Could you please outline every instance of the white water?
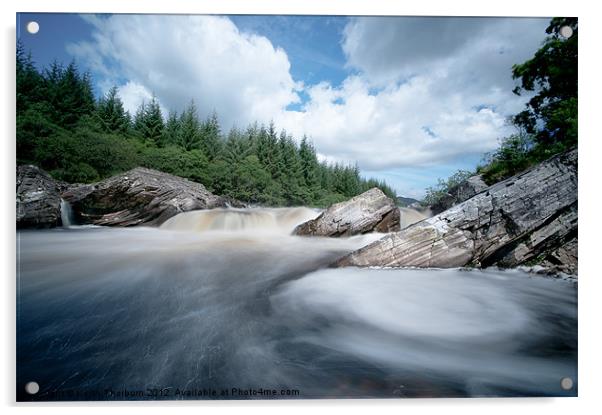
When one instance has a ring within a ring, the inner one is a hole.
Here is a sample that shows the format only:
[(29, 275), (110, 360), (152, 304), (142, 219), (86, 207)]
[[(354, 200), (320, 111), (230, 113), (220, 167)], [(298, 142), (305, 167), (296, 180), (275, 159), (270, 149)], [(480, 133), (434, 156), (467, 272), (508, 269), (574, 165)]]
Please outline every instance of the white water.
[(220, 209), (180, 214), (159, 228), (73, 228), (61, 230), (19, 232), (18, 329), (18, 384), (34, 379), (43, 387), (39, 396), (49, 396), (53, 390), (157, 387), (184, 388), (280, 387), (300, 389), (302, 397), (574, 395), (559, 388), (559, 379), (567, 375), (576, 379), (576, 289), (571, 283), (530, 276), (522, 272), (442, 270), (328, 269), (328, 265), (342, 256), (383, 236), (375, 233), (348, 238), (313, 238), (290, 236), (292, 228), (319, 213), (308, 208), (285, 209)]
[(161, 229), (202, 232), (207, 231), (215, 231), (246, 232), (250, 231), (264, 233), (271, 233), (290, 234), (296, 226), (318, 216), (320, 211), (303, 207), (294, 208), (258, 208), (240, 209), (230, 208), (195, 211), (183, 213), (171, 218), (161, 225)]
[(430, 211), (418, 211), (410, 208), (400, 207), (400, 225), (401, 229), (402, 229), (413, 224), (421, 221), (430, 217)]
[[(304, 207), (294, 208), (257, 208), (241, 209), (231, 208), (206, 210), (187, 212), (174, 216), (161, 225), (161, 229), (202, 232), (211, 231), (228, 231), (232, 232), (243, 231), (252, 231), (258, 233), (271, 233), (290, 234), (296, 226), (309, 220), (316, 218), (321, 212), (317, 210)], [(400, 212), (400, 227), (404, 228), (430, 217), (429, 213), (401, 207)]]
[(72, 209), (70, 203), (61, 198), (60, 206), (60, 210), (62, 226), (66, 228), (69, 228), (72, 224), (72, 215), (73, 217)]

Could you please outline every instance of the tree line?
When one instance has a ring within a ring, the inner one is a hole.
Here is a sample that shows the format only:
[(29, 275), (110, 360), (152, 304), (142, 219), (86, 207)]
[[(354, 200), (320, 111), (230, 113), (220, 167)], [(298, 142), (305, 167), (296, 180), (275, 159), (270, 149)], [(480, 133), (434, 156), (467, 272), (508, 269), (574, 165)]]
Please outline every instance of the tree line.
[(171, 110), (165, 117), (155, 97), (141, 104), (133, 116), (126, 110), (115, 86), (97, 100), (94, 95), (91, 76), (80, 72), (74, 62), (66, 66), (56, 63), (42, 70), (37, 69), (30, 54), (26, 54), (22, 45), (17, 45), (17, 164), (35, 164), (46, 170), (55, 178), (69, 182), (90, 183), (141, 165), (197, 181), (213, 192), (247, 202), (275, 206), (327, 206), (354, 196), (373, 187), (378, 187), (394, 199), (395, 191), (382, 181), (362, 178), (358, 166), (319, 161), (314, 146), (306, 136), (298, 141), (284, 130), (278, 131), (272, 121), (268, 126), (254, 123), (243, 129), (233, 128), (226, 133), (222, 131), (216, 112), (204, 119), (200, 118), (195, 103), (191, 100), (181, 114)]

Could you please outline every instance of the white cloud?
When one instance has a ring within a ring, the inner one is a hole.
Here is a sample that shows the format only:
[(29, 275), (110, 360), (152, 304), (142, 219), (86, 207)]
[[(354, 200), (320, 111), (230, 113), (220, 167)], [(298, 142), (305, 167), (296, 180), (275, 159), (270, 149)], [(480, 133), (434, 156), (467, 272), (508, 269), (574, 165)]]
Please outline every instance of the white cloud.
[[(226, 129), (234, 123), (241, 127), (254, 120), (266, 123), (273, 119), (276, 124), (299, 137), (305, 134), (311, 137), (323, 159), (358, 163), (363, 170), (382, 171), (400, 167), (438, 165), (488, 151), (496, 147), (498, 138), (511, 132), (504, 119), (522, 108), (526, 99), (512, 94), (511, 66), (530, 57), (543, 39), (547, 19), (503, 19), (389, 18), (367, 17), (350, 19), (344, 31), (341, 45), (347, 59), (347, 66), (353, 72), (340, 86), (334, 87), (327, 80), (315, 85), (303, 85), (302, 80), (293, 80), (286, 51), (274, 47), (266, 37), (242, 32), (226, 17), (204, 16), (154, 16), (118, 15), (106, 18), (86, 17), (95, 27), (92, 41), (71, 45), (70, 51), (86, 60), (96, 72), (104, 76), (103, 86), (112, 81), (121, 85), (121, 95), (129, 110), (154, 93), (164, 108), (181, 110), (193, 97), (202, 116), (216, 109)], [(298, 102), (300, 89), (310, 97), (300, 111), (285, 110), (288, 105)]]
[(354, 76), (346, 79), (341, 88), (334, 88), (327, 84), (320, 84), (308, 89), (310, 100), (302, 112), (284, 112), (276, 122), (290, 131), (306, 132), (311, 135), (319, 151), (330, 160), (350, 161), (358, 160), (361, 168), (373, 170), (418, 165), (428, 165), (467, 153), (482, 153), (494, 147), (501, 132), (506, 128), (504, 116), (488, 108), (476, 109), (480, 101), (460, 94), (445, 96), (435, 96), (432, 91), (440, 79), (424, 77), (416, 77), (401, 85), (389, 87), (375, 94), (370, 94), (370, 84), (361, 76)]
[(289, 130), (303, 132), (312, 136), (318, 149), (331, 159), (359, 162), (360, 168), (374, 170), (413, 166), (427, 166), (459, 159), (468, 155), (478, 155), (496, 148), (499, 138), (514, 131), (506, 122), (507, 117), (518, 112), (523, 107), (526, 97), (516, 97), (511, 91), (515, 82), (511, 79), (511, 66), (531, 57), (545, 35), (546, 19), (390, 18), (366, 17), (351, 19), (344, 31), (343, 47), (349, 67), (355, 68), (358, 73), (347, 78), (339, 88), (323, 83), (307, 88), (310, 99), (301, 113), (282, 113), (278, 121)]
[(107, 17), (87, 16), (87, 21), (94, 25), (93, 40), (70, 45), (69, 50), (78, 57), (86, 60), (95, 71), (109, 78), (114, 74), (114, 79), (108, 79), (121, 87), (123, 96), (156, 94), (163, 107), (181, 111), (190, 100), (194, 99), (201, 115), (209, 115), (215, 108), (227, 128), (235, 121), (240, 125), (257, 119), (268, 120), (298, 98), (295, 92), (296, 85), (289, 72), (290, 63), (284, 50), (274, 48), (268, 39), (256, 35), (241, 33), (228, 18), (212, 16), (114, 15)]
[(152, 98), (152, 93), (145, 86), (132, 81), (128, 81), (128, 82), (120, 87), (118, 93), (119, 96), (123, 102), (125, 110), (130, 112), (132, 116), (136, 113), (137, 108), (141, 105), (142, 102), (149, 102)]

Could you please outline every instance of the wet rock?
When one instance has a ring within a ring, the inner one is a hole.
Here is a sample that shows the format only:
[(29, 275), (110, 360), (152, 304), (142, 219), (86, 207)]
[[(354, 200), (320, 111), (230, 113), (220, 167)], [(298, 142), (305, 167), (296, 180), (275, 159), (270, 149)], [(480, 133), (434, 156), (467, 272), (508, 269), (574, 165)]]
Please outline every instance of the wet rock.
[(441, 213), (381, 239), (337, 261), (336, 266), (402, 266), (433, 267), (490, 266), (495, 265), (511, 267), (535, 261), (539, 258), (568, 257), (573, 254), (558, 250), (577, 236), (577, 151), (573, 150), (554, 157), (520, 174), (493, 185), (475, 196)]
[(330, 207), (316, 218), (297, 226), (293, 233), (297, 235), (312, 236), (330, 236), (334, 237), (347, 236), (372, 232), (390, 232), (400, 230), (400, 213), (393, 200), (386, 196), (379, 188), (373, 188), (347, 201), (335, 204)]
[(17, 167), (16, 190), (16, 222), (17, 228), (49, 228), (61, 225), (61, 208), (60, 183), (55, 180), (46, 172), (32, 165), (23, 165)]
[(90, 185), (68, 185), (63, 192), (63, 197), (70, 202), (75, 213), (78, 222), (109, 226), (159, 225), (176, 214), (192, 210), (226, 207), (229, 201), (211, 193), (201, 184), (169, 174), (146, 168), (137, 168)]
[(454, 206), (467, 200), (488, 188), (481, 175), (474, 175), (457, 185), (451, 188), (446, 195), (445, 195), (430, 207), (433, 214), (438, 214)]

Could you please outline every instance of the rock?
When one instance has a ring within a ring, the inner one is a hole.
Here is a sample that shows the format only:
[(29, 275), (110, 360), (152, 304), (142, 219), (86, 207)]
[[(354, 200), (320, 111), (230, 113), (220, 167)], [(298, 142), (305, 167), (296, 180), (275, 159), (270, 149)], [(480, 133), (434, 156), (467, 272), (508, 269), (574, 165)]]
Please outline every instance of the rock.
[(67, 185), (63, 192), (63, 198), (71, 203), (77, 222), (109, 226), (159, 225), (176, 214), (192, 210), (226, 207), (229, 201), (211, 193), (201, 184), (169, 174), (146, 168), (136, 168), (126, 172), (109, 178), (91, 185)]
[(308, 236), (348, 236), (376, 231), (377, 232), (390, 232), (399, 230), (400, 213), (393, 200), (386, 196), (379, 188), (373, 188), (347, 201), (335, 204), (330, 207), (316, 218), (296, 227), (292, 234)]
[(551, 252), (539, 260), (538, 264), (553, 273), (563, 273), (571, 275), (575, 275), (578, 274), (578, 239), (575, 237), (563, 245)]
[(449, 189), (448, 193), (430, 207), (433, 214), (438, 214), (458, 204), (467, 200), (488, 188), (488, 186), (484, 181), (481, 175), (474, 175), (457, 185)]
[[(337, 261), (336, 266), (404, 266), (431, 267), (492, 266), (512, 267), (532, 262), (540, 258), (567, 258), (574, 254), (576, 261), (576, 242), (573, 251), (570, 244), (577, 234), (577, 151), (573, 150), (554, 157), (520, 174), (495, 184), (472, 198), (428, 219), (413, 225), (399, 232), (391, 234)], [(557, 250), (563, 246), (567, 246), (564, 251)]]
[(37, 167), (30, 165), (23, 165), (17, 167), (16, 192), (16, 220), (17, 228), (47, 228), (61, 225), (61, 207), (60, 184), (47, 173)]

